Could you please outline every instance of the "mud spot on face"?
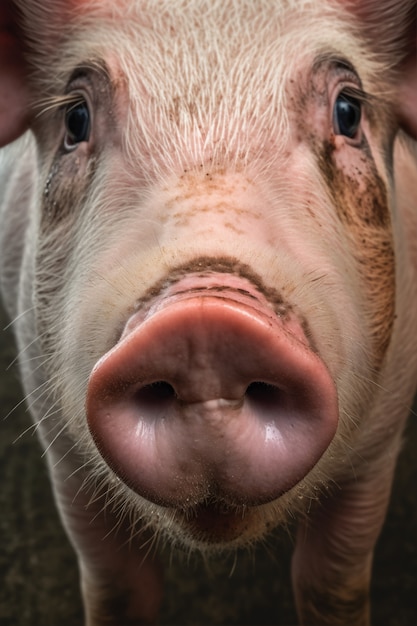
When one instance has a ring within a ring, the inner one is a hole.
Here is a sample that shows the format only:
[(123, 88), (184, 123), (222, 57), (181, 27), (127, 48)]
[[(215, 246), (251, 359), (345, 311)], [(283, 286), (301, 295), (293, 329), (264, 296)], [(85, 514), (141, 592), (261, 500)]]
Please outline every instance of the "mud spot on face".
[(351, 173), (338, 167), (335, 161), (336, 148), (332, 141), (325, 141), (321, 150), (317, 151), (318, 164), (340, 219), (348, 225), (357, 224), (361, 221), (368, 226), (379, 228), (390, 228), (390, 216), (387, 189), (385, 184), (378, 172), (366, 140), (364, 140), (362, 162), (362, 166)]
[(372, 336), (373, 351), (371, 356), (373, 368), (377, 371), (381, 368), (391, 337), (395, 314), (395, 257), (387, 186), (378, 172), (368, 144), (364, 140), (362, 148), (361, 166), (348, 171), (338, 161), (337, 149), (331, 141), (326, 141), (316, 153), (318, 165), (337, 216), (344, 227), (353, 256), (356, 260), (360, 280), (364, 287), (365, 309), (364, 314)]
[(76, 208), (81, 205), (94, 174), (95, 168), (95, 159), (91, 158), (88, 160), (86, 168), (81, 166), (81, 159), (72, 154), (64, 156), (60, 153), (54, 160), (51, 166), (44, 185), (42, 215), (41, 226), (42, 230), (47, 232), (73, 216)]
[(282, 294), (274, 288), (266, 286), (260, 276), (249, 266), (243, 263), (239, 259), (232, 257), (208, 257), (202, 256), (180, 265), (170, 271), (168, 276), (164, 277), (150, 289), (147, 291), (141, 299), (140, 306), (143, 306), (148, 301), (158, 296), (164, 289), (178, 281), (187, 275), (193, 274), (200, 275), (201, 277), (215, 273), (222, 273), (236, 276), (247, 280), (258, 289), (270, 303), (279, 315), (284, 306), (287, 312), (290, 310), (289, 305), (285, 303)]

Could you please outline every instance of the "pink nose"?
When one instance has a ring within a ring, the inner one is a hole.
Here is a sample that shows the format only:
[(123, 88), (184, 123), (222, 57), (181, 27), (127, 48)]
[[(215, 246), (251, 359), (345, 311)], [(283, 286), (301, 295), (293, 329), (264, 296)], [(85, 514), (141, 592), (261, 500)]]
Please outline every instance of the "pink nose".
[(337, 429), (338, 413), (336, 390), (326, 367), (309, 346), (300, 325), (295, 329), (272, 312), (228, 296), (198, 295), (191, 293), (189, 297), (169, 303), (130, 329), (126, 336), (97, 363), (90, 377), (87, 400), (87, 416), (90, 430), (98, 448), (108, 464), (129, 487), (145, 498), (161, 505), (184, 508), (211, 498), (233, 505), (255, 505), (273, 500), (295, 485), (313, 468), (328, 446)]

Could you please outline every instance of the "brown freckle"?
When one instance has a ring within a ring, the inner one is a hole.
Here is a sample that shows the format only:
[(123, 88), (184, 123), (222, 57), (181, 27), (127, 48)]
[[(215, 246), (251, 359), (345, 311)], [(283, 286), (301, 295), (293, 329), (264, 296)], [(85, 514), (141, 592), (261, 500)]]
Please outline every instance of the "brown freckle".
[(243, 234), (243, 231), (240, 229), (236, 227), (236, 225), (230, 222), (225, 222), (225, 226), (230, 229), (237, 233), (238, 234)]
[(188, 214), (184, 214), (180, 212), (176, 213), (173, 217), (176, 221), (177, 225), (182, 226), (187, 226), (189, 223), (189, 219), (190, 219)]
[[(311, 207), (311, 202), (309, 201), (306, 202), (306, 207), (307, 211), (314, 220), (316, 217), (314, 212)], [(322, 225), (320, 224), (319, 224), (320, 226)]]

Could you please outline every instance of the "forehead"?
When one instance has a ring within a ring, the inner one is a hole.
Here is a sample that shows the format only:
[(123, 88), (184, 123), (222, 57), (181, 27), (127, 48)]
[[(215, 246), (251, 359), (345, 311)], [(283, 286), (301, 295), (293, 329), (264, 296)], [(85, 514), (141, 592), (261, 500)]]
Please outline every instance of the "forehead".
[(240, 0), (171, 2), (142, 1), (123, 3), (119, 1), (111, 12), (105, 10), (106, 2), (101, 8), (79, 16), (77, 28), (65, 45), (70, 58), (79, 55), (105, 57), (113, 51), (119, 56), (123, 69), (130, 79), (149, 81), (153, 75), (158, 86), (169, 84), (171, 76), (175, 76), (176, 84), (183, 95), (187, 84), (198, 83), (200, 90), (205, 84), (212, 89), (227, 82), (239, 87), (256, 73), (258, 85), (264, 80), (270, 89), (276, 79), (291, 75), (320, 50), (339, 50), (342, 54), (355, 56), (358, 44), (344, 14), (322, 2), (290, 1), (284, 2)]
[[(150, 153), (157, 159), (158, 141), (165, 162), (167, 154), (183, 156), (188, 153), (191, 160), (205, 159), (205, 145), (212, 157), (228, 155), (254, 155), (260, 147), (264, 150), (273, 137), (279, 138), (282, 145), (288, 129), (288, 95), (302, 89), (308, 89), (307, 80), (317, 58), (324, 55), (344, 57), (359, 69), (365, 89), (376, 74), (370, 56), (362, 50), (344, 14), (323, 2), (299, 1), (244, 0), (130, 1), (106, 2), (97, 3), (93, 0), (88, 9), (78, 16), (78, 21), (59, 53), (59, 72), (50, 72), (55, 76), (60, 75), (64, 86), (76, 66), (103, 61), (110, 70), (110, 77), (116, 91), (122, 87), (127, 94), (125, 116), (129, 148), (136, 154)], [(197, 154), (191, 154), (193, 145)]]
[[(65, 47), (76, 49), (78, 39), (86, 51), (93, 48), (103, 53), (114, 46), (128, 48), (129, 44), (135, 47), (135, 57), (139, 62), (145, 60), (152, 65), (170, 56), (178, 61), (183, 60), (200, 64), (208, 61), (212, 69), (236, 59), (240, 62), (245, 58), (245, 53), (257, 59), (263, 56), (272, 60), (278, 69), (290, 64), (304, 51), (308, 54), (322, 47), (341, 49), (354, 55), (358, 44), (353, 35), (354, 26), (348, 13), (343, 10), (343, 3), (330, 3), (318, 0), (197, 0), (176, 0), (176, 2), (159, 0), (119, 0), (115, 2), (91, 0), (81, 11), (74, 11), (70, 21), (71, 37), (66, 39)], [(150, 51), (157, 54), (157, 58), (149, 56)]]

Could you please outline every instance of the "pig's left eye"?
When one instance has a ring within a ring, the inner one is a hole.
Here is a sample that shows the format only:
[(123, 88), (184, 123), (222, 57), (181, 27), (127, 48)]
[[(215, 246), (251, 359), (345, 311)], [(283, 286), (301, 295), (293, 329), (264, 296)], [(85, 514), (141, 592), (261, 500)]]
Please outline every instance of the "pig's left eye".
[(334, 105), (333, 118), (334, 129), (336, 134), (345, 136), (352, 139), (355, 138), (360, 127), (361, 117), (361, 102), (356, 98), (341, 92), (337, 98)]
[(90, 114), (86, 101), (81, 101), (74, 104), (69, 105), (65, 113), (65, 124), (66, 128), (65, 147), (69, 150), (74, 149), (79, 143), (88, 141), (90, 133)]

